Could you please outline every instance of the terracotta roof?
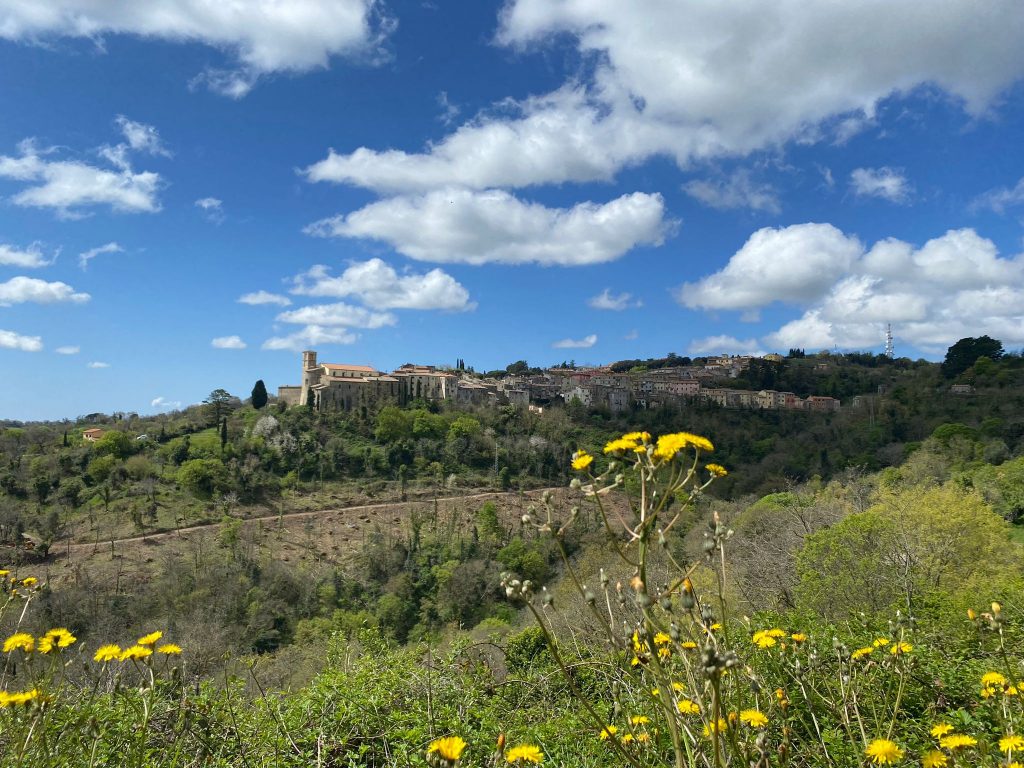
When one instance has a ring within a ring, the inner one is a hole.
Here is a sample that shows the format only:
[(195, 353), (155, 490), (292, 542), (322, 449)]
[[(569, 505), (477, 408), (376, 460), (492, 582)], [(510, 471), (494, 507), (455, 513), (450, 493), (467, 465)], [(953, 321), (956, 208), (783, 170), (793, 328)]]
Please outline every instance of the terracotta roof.
[(370, 366), (343, 364), (322, 364), (322, 366), (317, 366), (333, 370), (349, 370), (375, 373), (376, 369)]

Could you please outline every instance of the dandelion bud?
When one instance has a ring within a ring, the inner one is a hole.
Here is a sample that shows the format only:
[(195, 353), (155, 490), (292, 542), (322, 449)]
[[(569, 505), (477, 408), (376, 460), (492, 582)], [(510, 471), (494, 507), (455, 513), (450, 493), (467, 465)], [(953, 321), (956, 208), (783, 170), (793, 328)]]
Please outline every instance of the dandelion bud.
[(515, 591), (511, 586), (507, 586), (505, 589), (506, 597), (510, 599), (514, 596), (515, 592)]
[(521, 520), (521, 522), (525, 525), (526, 525), (530, 524), (532, 520), (531, 515), (527, 513), (527, 514), (522, 515)]
[(681, 632), (677, 624), (673, 622), (670, 626), (669, 634), (673, 641), (678, 642), (681, 640)]
[(590, 589), (586, 589), (584, 593), (584, 598), (586, 602), (590, 605), (594, 605), (596, 602), (596, 597), (594, 593)]
[(525, 580), (522, 584), (522, 591), (525, 593), (531, 591), (533, 586), (531, 580)]
[(967, 616), (969, 620), (973, 621), (977, 618), (977, 614), (974, 610), (969, 608), (967, 611)]
[(716, 546), (715, 541), (709, 537), (704, 540), (702, 544), (702, 550), (707, 554), (709, 554), (715, 550)]
[(672, 606), (671, 598), (666, 595), (662, 595), (658, 601), (659, 605), (663, 610), (667, 612), (671, 610)]
[(599, 572), (601, 586), (606, 588), (609, 582), (609, 579), (603, 568)]
[(1001, 607), (1000, 603), (996, 602), (992, 602), (991, 607), (992, 612), (994, 616), (998, 617), (1001, 611)]
[(499, 754), (503, 752), (506, 740), (506, 735), (502, 732), (500, 732), (497, 741), (497, 751)]
[(658, 544), (663, 548), (667, 548), (667, 542), (666, 538), (662, 529), (658, 529)]
[(684, 591), (681, 597), (680, 602), (684, 610), (692, 610), (695, 606), (695, 599), (692, 592), (686, 592)]
[(580, 508), (577, 506), (573, 506), (571, 509), (571, 517), (574, 519), (578, 516), (580, 512)]
[(544, 606), (549, 606), (553, 605), (554, 597), (545, 587), (542, 592), (542, 602)]
[(615, 483), (616, 485), (620, 485), (624, 483), (625, 478), (624, 474), (620, 473), (618, 473), (615, 477)]
[(570, 483), (570, 489), (577, 490), (581, 488), (582, 484), (579, 478), (574, 477)]
[(547, 504), (552, 500), (552, 495), (550, 491), (545, 491), (542, 495), (542, 503)]

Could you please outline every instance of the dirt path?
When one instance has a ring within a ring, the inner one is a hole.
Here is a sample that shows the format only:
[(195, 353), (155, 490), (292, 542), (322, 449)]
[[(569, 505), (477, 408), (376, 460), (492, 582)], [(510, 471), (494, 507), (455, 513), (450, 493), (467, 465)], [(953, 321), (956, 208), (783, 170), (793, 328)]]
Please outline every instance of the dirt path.
[[(326, 516), (343, 512), (356, 515), (418, 504), (435, 504), (435, 498), (385, 502), (363, 505), (307, 511), (276, 513), (245, 518), (235, 518), (245, 525), (282, 519), (289, 521)], [(74, 552), (96, 547), (147, 542), (156, 542), (169, 537), (179, 537), (193, 532), (218, 528), (225, 523), (218, 521), (179, 528), (174, 530), (143, 535), (86, 542), (56, 544), (50, 551), (55, 560)], [(518, 492), (482, 492), (468, 495), (437, 497), (436, 502), (440, 503), (502, 498), (516, 496)], [(527, 490), (522, 494), (531, 499), (547, 490), (552, 491), (563, 490), (560, 488)]]

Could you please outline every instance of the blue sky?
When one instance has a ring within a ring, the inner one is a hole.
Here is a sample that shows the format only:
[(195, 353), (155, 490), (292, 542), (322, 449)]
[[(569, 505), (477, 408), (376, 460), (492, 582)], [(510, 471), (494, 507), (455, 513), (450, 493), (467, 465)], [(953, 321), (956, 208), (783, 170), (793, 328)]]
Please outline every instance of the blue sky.
[(257, 377), (271, 387), (299, 381), (299, 350), (314, 347), (325, 361), (361, 363), (388, 369), (410, 362), (497, 368), (524, 357), (534, 364), (688, 354), (833, 349), (882, 350), (885, 324), (892, 323), (898, 354), (938, 358), (960, 337), (988, 333), (1012, 350), (1024, 347), (1024, 7), (1019, 0), (837, 3), (787, 0), (770, 5), (673, 0), (631, 4), (610, 0), (509, 0), (505, 3), (240, 0), (234, 4), (171, 0), (125, 5), (93, 0), (0, 0), (0, 418), (63, 418), (96, 411), (154, 412), (199, 401), (217, 386), (246, 397)]

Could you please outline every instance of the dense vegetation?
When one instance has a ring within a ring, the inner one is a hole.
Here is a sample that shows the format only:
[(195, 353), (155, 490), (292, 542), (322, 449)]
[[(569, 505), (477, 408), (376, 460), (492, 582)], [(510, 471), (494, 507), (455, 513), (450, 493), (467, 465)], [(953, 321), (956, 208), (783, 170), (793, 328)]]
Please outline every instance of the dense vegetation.
[[(571, 407), (535, 414), (508, 409), (385, 408), (378, 414), (315, 414), (304, 408), (253, 407), (216, 390), (205, 405), (162, 417), (93, 417), (75, 424), (7, 425), (0, 434), (0, 534), (5, 546), (0, 640), (25, 635), (8, 647), (0, 690), (0, 745), (5, 765), (424, 765), (426, 745), (447, 734), (467, 739), (467, 766), (490, 760), (499, 731), (540, 746), (548, 762), (569, 765), (661, 765), (674, 751), (663, 701), (649, 699), (654, 664), (644, 659), (667, 646), (683, 686), (667, 703), (695, 709), (676, 731), (694, 736), (689, 764), (862, 765), (874, 740), (891, 740), (908, 764), (935, 748), (953, 764), (1010, 764), (998, 741), (1024, 729), (1015, 685), (1021, 678), (1021, 518), (1024, 513), (1024, 418), (1021, 358), (981, 356), (954, 375), (931, 364), (872, 357), (792, 357), (769, 370), (759, 365), (728, 385), (824, 391), (830, 380), (850, 405), (837, 414), (742, 411), (703, 406), (616, 415)], [(682, 566), (699, 596), (688, 609), (674, 597), (662, 636), (637, 640), (623, 628), (647, 626), (632, 567), (616, 554), (637, 540), (624, 494), (639, 493), (642, 479), (630, 474), (606, 497), (603, 516), (582, 487), (566, 488), (584, 470), (607, 482), (617, 474), (604, 456), (580, 463), (579, 446), (599, 447), (638, 423), (660, 435), (686, 426), (715, 437), (714, 461), (730, 471), (694, 497), (674, 490), (667, 511), (678, 516), (652, 551), (647, 582), (659, 591)], [(291, 513), (382, 499), (404, 512), (400, 523), (374, 526), (345, 556), (326, 556), (311, 528), (286, 528)], [(712, 676), (697, 661), (713, 647), (727, 674), (719, 703), (729, 739), (716, 759), (699, 734), (713, 719)], [(203, 533), (128, 563), (118, 539), (208, 523)], [(928, 731), (939, 720), (979, 743), (943, 751)], [(543, 631), (507, 592), (526, 582)], [(97, 423), (109, 430), (97, 443), (83, 443), (80, 432)], [(505, 489), (509, 495), (447, 503), (446, 498)], [(591, 602), (617, 615), (610, 631), (589, 607)], [(131, 639), (156, 629), (165, 637), (137, 649)], [(93, 660), (101, 644), (122, 646), (108, 661)], [(765, 728), (741, 720), (753, 708), (768, 718)], [(525, 488), (563, 487), (555, 494), (523, 496)], [(951, 396), (952, 383), (970, 383), (971, 394)], [(981, 684), (985, 674), (1002, 676), (1003, 683)]]

